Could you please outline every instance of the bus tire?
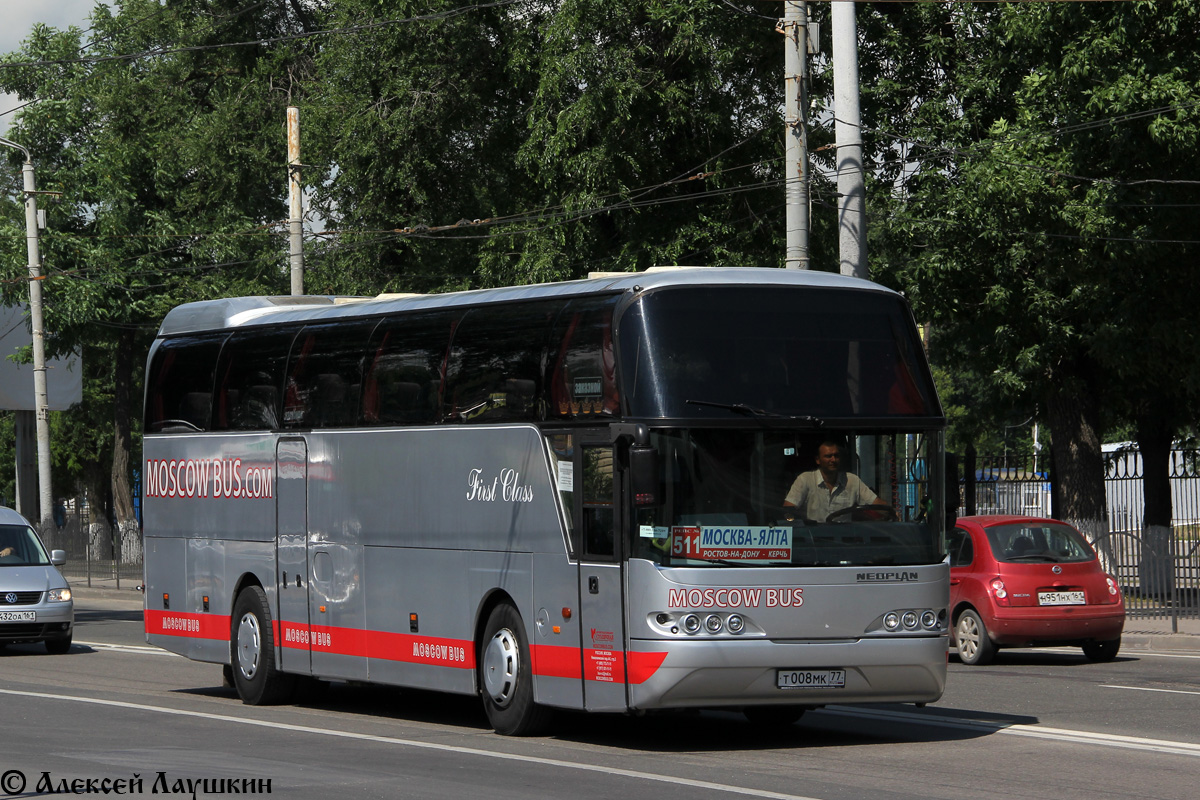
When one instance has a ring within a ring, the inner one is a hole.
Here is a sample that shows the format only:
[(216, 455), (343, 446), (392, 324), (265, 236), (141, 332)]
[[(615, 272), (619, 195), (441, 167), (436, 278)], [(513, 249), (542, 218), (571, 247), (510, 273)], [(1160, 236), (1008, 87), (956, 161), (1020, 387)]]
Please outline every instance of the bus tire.
[(520, 615), (511, 605), (501, 604), (492, 610), (485, 627), (479, 651), (479, 681), (483, 703), (489, 722), (496, 732), (503, 735), (520, 736), (536, 734), (548, 725), (551, 714), (550, 710), (534, 702), (529, 647)]
[(284, 702), (290, 698), (295, 684), (295, 677), (278, 671), (275, 661), (272, 621), (264, 592), (259, 586), (249, 586), (240, 593), (235, 601), (231, 625), (231, 663), (235, 688), (243, 702), (250, 705), (266, 705)]

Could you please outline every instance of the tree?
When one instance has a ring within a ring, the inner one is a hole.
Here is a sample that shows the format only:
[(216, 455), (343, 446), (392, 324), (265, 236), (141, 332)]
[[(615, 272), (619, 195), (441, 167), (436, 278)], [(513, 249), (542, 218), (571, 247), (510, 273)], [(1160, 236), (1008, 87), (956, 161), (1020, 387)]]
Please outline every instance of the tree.
[[(893, 173), (903, 185), (888, 232), (891, 279), (908, 288), (915, 304), (995, 394), (1038, 404), (1052, 431), (1060, 513), (1095, 534), (1106, 530), (1101, 441), (1104, 429), (1122, 416), (1175, 422), (1146, 436), (1170, 436), (1195, 403), (1200, 357), (1184, 320), (1197, 299), (1194, 282), (1180, 280), (1195, 258), (1191, 232), (1178, 206), (1190, 202), (1196, 186), (1177, 182), (1177, 175), (1195, 173), (1200, 102), (1194, 78), (1200, 65), (1192, 43), (1199, 28), (1197, 3), (1125, 3), (1117, 4), (1017, 4), (992, 8), (914, 9), (894, 17), (925, 32), (923, 59), (896, 58), (900, 76), (929, 95), (907, 97), (916, 113), (889, 115), (886, 129), (922, 157), (919, 164)], [(929, 77), (941, 74), (944, 88), (931, 88)], [(1156, 310), (1148, 326), (1146, 308)], [(1161, 480), (1146, 491), (1162, 491)]]
[[(9, 133), (32, 151), (41, 187), (63, 192), (63, 199), (50, 209), (50, 228), (43, 241), (48, 349), (60, 353), (86, 346), (101, 353), (109, 374), (93, 377), (112, 387), (109, 394), (85, 386), (90, 399), (102, 402), (113, 425), (111, 480), (115, 515), (123, 528), (133, 527), (130, 459), (137, 425), (140, 371), (153, 334), (166, 310), (182, 302), (224, 295), (277, 292), (285, 283), (280, 235), (272, 226), (283, 217), (283, 124), (287, 93), (274, 77), (302, 72), (312, 61), (307, 40), (294, 37), (304, 32), (304, 8), (299, 4), (260, 3), (248, 6), (229, 0), (122, 0), (116, 11), (98, 4), (88, 42), (80, 30), (37, 27), (20, 51), (0, 59), (0, 88), (36, 102), (22, 110)], [(0, 246), (10, 255), (25, 244), (10, 214), (0, 224)], [(1, 283), (4, 300), (22, 297), (23, 281)], [(16, 278), (24, 258), (5, 258), (3, 278)], [(13, 195), (13, 169), (1, 177)]]
[[(349, 271), (365, 290), (416, 290), (520, 283), (580, 277), (590, 270), (635, 270), (658, 264), (780, 264), (783, 251), (782, 129), (779, 37), (754, 4), (696, 0), (644, 0), (617, 4), (595, 0), (502, 4), (455, 15), (456, 2), (392, 3), (383, 18), (376, 2), (349, 0), (333, 8), (330, 27), (370, 26), (371, 36), (335, 36), (324, 45), (307, 95), (314, 133), (305, 146), (327, 175), (313, 193), (337, 234), (315, 252), (314, 276), (327, 287)], [(410, 19), (420, 8), (426, 19)]]

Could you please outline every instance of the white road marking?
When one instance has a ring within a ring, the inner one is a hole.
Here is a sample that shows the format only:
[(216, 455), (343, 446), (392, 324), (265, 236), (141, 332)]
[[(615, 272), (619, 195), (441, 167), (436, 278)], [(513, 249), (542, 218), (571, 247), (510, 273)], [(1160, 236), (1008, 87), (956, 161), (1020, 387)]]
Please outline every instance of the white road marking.
[(169, 715), (204, 719), (287, 731), (417, 748), (576, 770), (612, 775), (734, 794), (783, 800), (818, 800), (817, 798), (767, 791), (763, 790), (604, 766), (515, 754), (391, 737), (297, 725), (119, 701), (38, 692), (20, 691), (0, 688), (0, 695), (5, 695), (64, 701), (160, 713)]
[(1100, 685), (1100, 688), (1119, 689), (1138, 691), (1179, 694), (1192, 695), (1200, 695), (1200, 691), (1177, 690), (1145, 687), (1140, 687), (1117, 685)]
[(155, 646), (143, 645), (125, 645), (97, 642), (91, 642), (75, 640), (73, 644), (89, 647), (96, 650), (130, 653), (145, 655), (158, 655), (176, 657), (183, 657), (176, 654)]
[(939, 727), (947, 727), (986, 733), (1055, 740), (1064, 742), (1175, 754), (1195, 757), (1200, 756), (1200, 744), (1047, 727), (965, 719), (924, 714), (842, 706), (827, 706), (822, 712), (856, 718), (882, 720)]
[[(1119, 653), (1118, 658), (1165, 658), (1190, 659), (1195, 660), (1200, 659), (1200, 653), (1192, 654), (1177, 652), (1171, 653), (1157, 652), (1132, 648), (1124, 648)], [(1049, 653), (1082, 655), (1082, 651), (1078, 648), (1006, 648), (1003, 652), (1019, 652), (1027, 654)]]

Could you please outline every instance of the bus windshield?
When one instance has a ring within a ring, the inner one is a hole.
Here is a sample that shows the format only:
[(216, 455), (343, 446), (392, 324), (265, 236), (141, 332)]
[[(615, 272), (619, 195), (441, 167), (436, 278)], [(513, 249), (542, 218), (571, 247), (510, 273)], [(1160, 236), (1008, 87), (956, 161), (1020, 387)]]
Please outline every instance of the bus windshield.
[(902, 566), (938, 563), (944, 558), (942, 463), (930, 454), (941, 453), (939, 431), (913, 432), (851, 431), (832, 432), (687, 428), (655, 431), (650, 442), (657, 452), (660, 482), (654, 505), (638, 507), (631, 531), (630, 554), (666, 566), (762, 567), (783, 566)]
[(668, 292), (649, 292), (626, 309), (620, 321), (620, 348), (626, 396), (631, 417), (689, 419), (747, 415), (854, 419), (875, 418), (939, 418), (941, 411), (910, 315), (902, 297), (885, 292), (844, 289), (817, 292), (791, 287), (731, 286), (714, 293), (710, 287), (683, 288)]

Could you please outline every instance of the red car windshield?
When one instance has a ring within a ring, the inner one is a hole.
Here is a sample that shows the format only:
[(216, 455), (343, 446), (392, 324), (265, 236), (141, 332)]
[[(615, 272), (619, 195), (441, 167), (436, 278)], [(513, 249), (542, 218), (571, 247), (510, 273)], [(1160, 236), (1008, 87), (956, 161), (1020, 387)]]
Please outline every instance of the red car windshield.
[(987, 527), (986, 533), (993, 555), (997, 561), (1013, 563), (1065, 563), (1089, 561), (1095, 559), (1095, 553), (1079, 532), (1066, 524), (1046, 523), (1015, 523)]

